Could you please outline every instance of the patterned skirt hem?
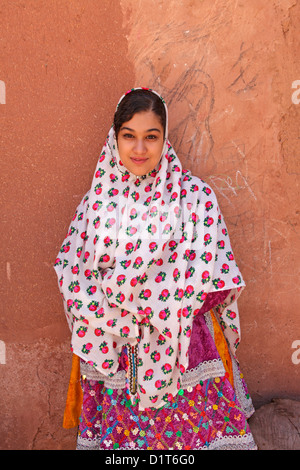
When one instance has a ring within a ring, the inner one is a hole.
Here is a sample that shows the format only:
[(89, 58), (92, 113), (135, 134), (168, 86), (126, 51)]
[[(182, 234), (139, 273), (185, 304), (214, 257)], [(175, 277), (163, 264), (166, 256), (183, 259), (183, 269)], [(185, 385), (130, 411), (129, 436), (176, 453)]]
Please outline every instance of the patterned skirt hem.
[[(209, 445), (204, 445), (196, 446), (190, 451), (197, 450), (257, 450), (257, 446), (255, 442), (251, 433), (249, 433), (242, 436), (228, 436), (217, 438), (209, 443)], [(76, 450), (109, 450), (106, 448), (101, 446), (100, 440), (96, 438), (95, 439), (85, 438), (78, 436)], [(152, 449), (144, 449), (121, 446), (117, 449), (113, 450), (130, 450), (150, 450)], [(179, 450), (173, 448), (163, 450)]]

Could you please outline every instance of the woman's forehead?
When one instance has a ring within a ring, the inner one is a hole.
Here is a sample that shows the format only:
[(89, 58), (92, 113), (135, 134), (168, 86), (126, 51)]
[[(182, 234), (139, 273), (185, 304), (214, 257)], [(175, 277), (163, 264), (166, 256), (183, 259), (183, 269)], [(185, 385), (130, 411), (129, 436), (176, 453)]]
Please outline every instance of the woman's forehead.
[(155, 131), (162, 132), (163, 128), (160, 120), (156, 113), (150, 110), (148, 111), (144, 111), (135, 113), (132, 118), (128, 121), (124, 122), (121, 127), (121, 130), (124, 129), (135, 131), (135, 130), (148, 132)]

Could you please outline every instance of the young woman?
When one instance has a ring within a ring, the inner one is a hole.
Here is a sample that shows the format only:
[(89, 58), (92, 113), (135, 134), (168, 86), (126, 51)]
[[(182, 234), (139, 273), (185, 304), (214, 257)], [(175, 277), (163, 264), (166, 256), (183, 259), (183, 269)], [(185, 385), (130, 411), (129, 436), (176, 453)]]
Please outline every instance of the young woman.
[(155, 450), (224, 449), (256, 449), (247, 421), (254, 410), (235, 355), (240, 336), (237, 300), (245, 284), (235, 261), (226, 226), (215, 195), (209, 185), (182, 168), (180, 161), (168, 140), (168, 117), (166, 104), (155, 91), (139, 88), (128, 91), (119, 101), (111, 128), (99, 158), (91, 187), (77, 208), (55, 264), (68, 322), (72, 333), (73, 364), (64, 422), (66, 427), (78, 424), (77, 449), (151, 449)]

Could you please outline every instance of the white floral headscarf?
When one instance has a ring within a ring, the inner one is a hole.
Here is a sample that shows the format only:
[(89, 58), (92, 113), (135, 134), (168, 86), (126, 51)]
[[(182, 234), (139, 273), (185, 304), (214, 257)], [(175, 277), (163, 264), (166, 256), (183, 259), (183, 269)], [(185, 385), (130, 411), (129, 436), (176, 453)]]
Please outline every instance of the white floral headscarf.
[(121, 350), (124, 345), (138, 345), (137, 395), (140, 409), (162, 407), (167, 400), (176, 395), (181, 386), (181, 379), (188, 365), (188, 353), (193, 319), (199, 312), (208, 293), (225, 290), (231, 290), (226, 300), (217, 310), (222, 327), (234, 354), (240, 338), (238, 313), (236, 301), (244, 284), (241, 274), (235, 262), (226, 226), (220, 211), (216, 197), (209, 185), (182, 168), (180, 161), (166, 136), (165, 143), (160, 162), (154, 170), (139, 178), (125, 168), (119, 156), (114, 131), (112, 126), (99, 158), (90, 189), (79, 204), (55, 263), (55, 267), (69, 325), (72, 332), (72, 348), (74, 353), (93, 366), (104, 375), (112, 377), (118, 369)]

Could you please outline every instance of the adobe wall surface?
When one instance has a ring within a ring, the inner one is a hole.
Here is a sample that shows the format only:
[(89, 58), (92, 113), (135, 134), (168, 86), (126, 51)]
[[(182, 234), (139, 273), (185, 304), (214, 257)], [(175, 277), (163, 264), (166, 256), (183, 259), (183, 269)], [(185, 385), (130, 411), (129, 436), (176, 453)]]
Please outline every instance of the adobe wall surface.
[(2, 305), (0, 321), (0, 449), (73, 449), (76, 430), (64, 430), (61, 426), (71, 364), (70, 339), (57, 286), (53, 264), (76, 206), (89, 187), (99, 152), (111, 123), (116, 103), (125, 90), (138, 85), (153, 87), (164, 96), (169, 106), (170, 118), (170, 139), (184, 166), (208, 182), (215, 190), (228, 227), (236, 258), (247, 284), (239, 303), (242, 331), (242, 340), (238, 356), (256, 407), (268, 403), (273, 397), (299, 399), (300, 341), (298, 312), (299, 296), (299, 141), (300, 95), (299, 49), (300, 3), (295, 0), (250, 1), (200, 0), (90, 0), (4, 1), (0, 4), (0, 87), (2, 240)]

